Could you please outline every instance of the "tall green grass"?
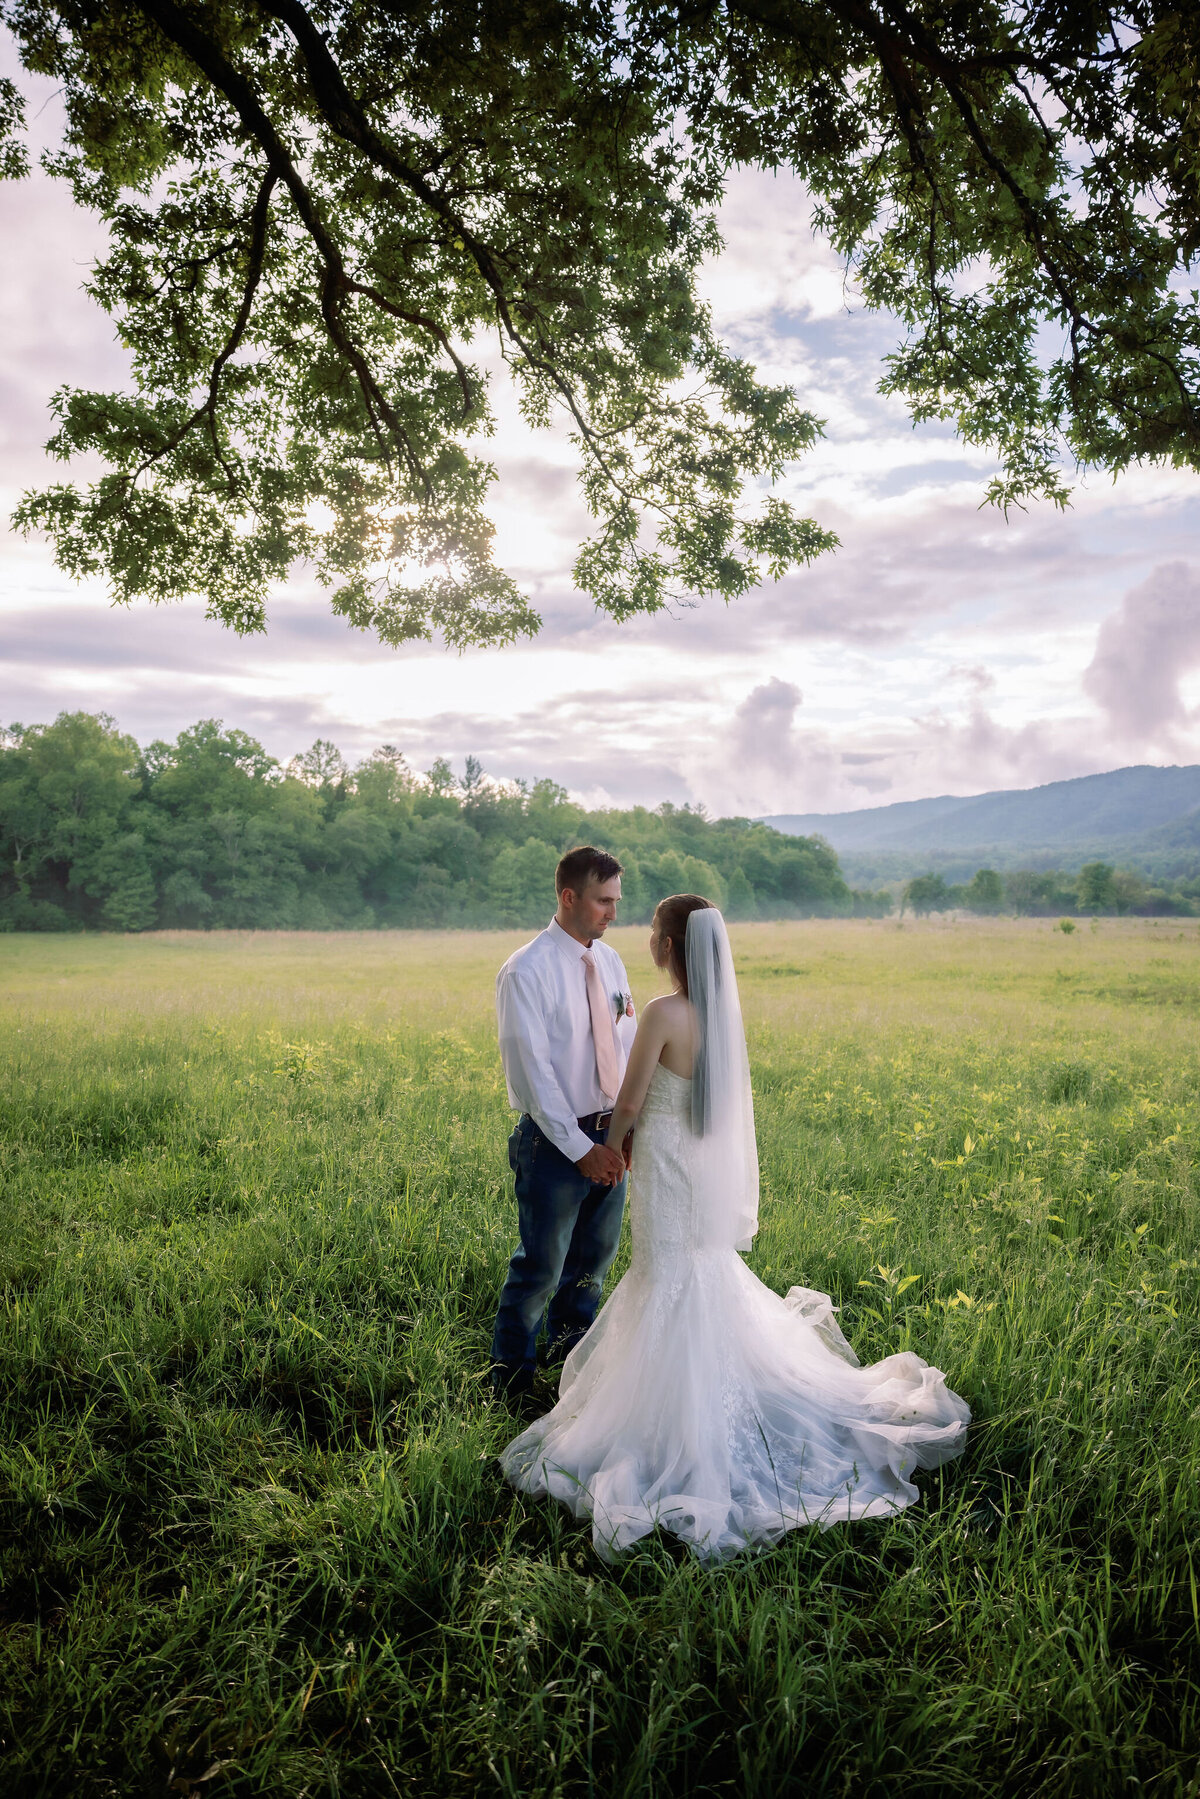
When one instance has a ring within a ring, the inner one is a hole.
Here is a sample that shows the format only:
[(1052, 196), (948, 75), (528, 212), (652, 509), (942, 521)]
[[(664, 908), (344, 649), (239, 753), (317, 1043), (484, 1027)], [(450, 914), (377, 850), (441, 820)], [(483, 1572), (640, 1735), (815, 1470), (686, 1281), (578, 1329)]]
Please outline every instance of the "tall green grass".
[[(1197, 1192), (1200, 932), (1133, 922), (1064, 936), (1044, 924), (743, 926), (734, 931), (752, 1047), (763, 1174), (762, 1227), (750, 1263), (779, 1291), (796, 1282), (830, 1291), (862, 1359), (910, 1346), (943, 1368), (976, 1415), (964, 1461), (925, 1482), (922, 1504), (894, 1521), (792, 1534), (780, 1549), (712, 1572), (656, 1539), (613, 1571), (594, 1558), (585, 1528), (506, 1489), (493, 1458), (514, 1428), (484, 1379), (492, 1311), (515, 1233), (504, 1146), (509, 1119), (494, 1046), (490, 980), (515, 935), (240, 936), (0, 940), (2, 1145), (0, 1753), (11, 1793), (657, 1795), (1196, 1794), (1200, 1727), (1200, 1205)], [(654, 990), (639, 932), (618, 935), (641, 1000)]]

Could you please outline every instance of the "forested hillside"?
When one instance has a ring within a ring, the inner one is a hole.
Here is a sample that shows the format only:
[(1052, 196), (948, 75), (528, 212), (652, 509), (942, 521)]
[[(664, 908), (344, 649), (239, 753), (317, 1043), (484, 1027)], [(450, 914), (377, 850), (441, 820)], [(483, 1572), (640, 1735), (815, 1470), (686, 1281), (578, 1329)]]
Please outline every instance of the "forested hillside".
[(1142, 765), (1048, 783), (1030, 789), (997, 791), (968, 796), (945, 796), (867, 807), (848, 813), (775, 815), (761, 821), (783, 831), (819, 835), (831, 844), (855, 879), (894, 881), (932, 869), (949, 881), (963, 881), (981, 864), (998, 870), (1061, 869), (1076, 872), (1096, 858), (1113, 859), (1156, 878), (1172, 880), (1200, 873), (1200, 765), (1162, 767)]
[(553, 871), (561, 851), (590, 840), (617, 853), (625, 865), (623, 922), (647, 920), (657, 899), (674, 891), (700, 891), (736, 918), (888, 912), (890, 894), (852, 894), (827, 843), (783, 834), (745, 819), (709, 820), (702, 811), (671, 806), (587, 812), (550, 779), (525, 785), (492, 782), (472, 759), (460, 780), (444, 760), (418, 775), (396, 748), (385, 746), (351, 770), (333, 744), (321, 742), (283, 767), (250, 736), (210, 720), (142, 749), (106, 715), (63, 713), (52, 726), (11, 727), (0, 744), (0, 928), (20, 930), (191, 928), (299, 928), (538, 925), (553, 909)]

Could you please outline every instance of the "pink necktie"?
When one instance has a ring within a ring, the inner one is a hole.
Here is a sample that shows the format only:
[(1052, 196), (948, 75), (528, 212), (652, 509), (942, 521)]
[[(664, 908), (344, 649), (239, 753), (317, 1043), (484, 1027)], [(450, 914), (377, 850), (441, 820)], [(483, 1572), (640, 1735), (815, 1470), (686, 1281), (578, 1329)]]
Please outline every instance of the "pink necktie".
[(612, 1003), (606, 994), (592, 953), (589, 949), (581, 955), (584, 966), (599, 1080), (603, 1094), (610, 1100), (615, 1100), (620, 1088), (621, 1077), (613, 1027)]

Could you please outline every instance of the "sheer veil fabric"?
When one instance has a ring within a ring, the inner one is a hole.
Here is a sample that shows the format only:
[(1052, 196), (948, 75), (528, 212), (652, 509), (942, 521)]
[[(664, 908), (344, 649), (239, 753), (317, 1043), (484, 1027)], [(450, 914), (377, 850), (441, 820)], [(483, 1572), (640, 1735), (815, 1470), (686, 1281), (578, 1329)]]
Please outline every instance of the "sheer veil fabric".
[(633, 1242), (631, 1267), (563, 1367), (557, 1405), (502, 1451), (504, 1474), (519, 1491), (556, 1498), (591, 1523), (595, 1547), (609, 1561), (658, 1527), (670, 1530), (709, 1563), (776, 1542), (790, 1529), (894, 1514), (919, 1497), (911, 1475), (961, 1454), (971, 1413), (938, 1371), (908, 1351), (863, 1368), (842, 1333), (829, 1296), (796, 1286), (782, 1299), (753, 1275), (739, 1256), (757, 1227), (758, 1174), (749, 1070), (733, 963), (723, 921), (714, 908), (691, 913), (684, 948), (697, 1034), (693, 1078), (686, 1081), (659, 1063), (649, 1086), (635, 1138), (629, 1202)]
[(686, 924), (685, 955), (688, 990), (696, 1020), (696, 1046), (690, 1105), (696, 1152), (690, 1159), (690, 1177), (697, 1246), (749, 1249), (758, 1227), (759, 1177), (749, 1062), (732, 954), (722, 914), (714, 907), (691, 912)]

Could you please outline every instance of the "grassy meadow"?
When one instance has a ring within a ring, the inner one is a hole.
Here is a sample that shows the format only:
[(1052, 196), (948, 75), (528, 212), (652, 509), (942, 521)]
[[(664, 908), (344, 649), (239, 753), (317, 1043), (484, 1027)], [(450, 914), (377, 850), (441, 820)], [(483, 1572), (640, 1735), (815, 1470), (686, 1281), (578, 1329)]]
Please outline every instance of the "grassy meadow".
[[(1044, 921), (824, 922), (734, 927), (755, 1081), (763, 1181), (762, 1226), (750, 1262), (765, 1282), (827, 1289), (862, 1360), (910, 1346), (941, 1367), (975, 1411), (968, 1449), (899, 1520), (793, 1533), (779, 1550), (706, 1571), (661, 1539), (609, 1571), (572, 1519), (506, 1489), (493, 1458), (514, 1428), (485, 1384), (490, 1319), (516, 1231), (490, 995), (495, 967), (529, 933), (0, 937), (2, 1592), (0, 1599), (0, 1759), (9, 1795), (465, 1795), (637, 1799), (644, 1795), (1198, 1795), (1200, 1755), (1200, 926), (1110, 920), (1064, 935)], [(615, 933), (641, 1001), (658, 988), (640, 930)]]

